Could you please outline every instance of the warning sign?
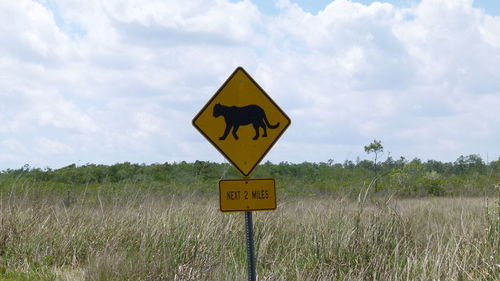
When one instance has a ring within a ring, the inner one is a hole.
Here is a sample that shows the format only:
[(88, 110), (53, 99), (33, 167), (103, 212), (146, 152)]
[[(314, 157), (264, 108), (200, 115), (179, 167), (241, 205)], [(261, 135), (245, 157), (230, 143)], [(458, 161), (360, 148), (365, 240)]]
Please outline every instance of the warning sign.
[(249, 176), (278, 139), (288, 127), (291, 122), (289, 118), (251, 77), (242, 67), (238, 67), (215, 94), (195, 117), (192, 122), (194, 127), (198, 129), (244, 176)]

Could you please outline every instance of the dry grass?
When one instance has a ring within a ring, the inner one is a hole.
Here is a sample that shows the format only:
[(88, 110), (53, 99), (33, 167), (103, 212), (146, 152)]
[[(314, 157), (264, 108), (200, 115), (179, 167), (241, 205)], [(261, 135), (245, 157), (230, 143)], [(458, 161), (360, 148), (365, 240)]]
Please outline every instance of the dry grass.
[[(80, 201), (69, 204), (55, 198), (2, 198), (0, 208), (0, 247), (1, 265), (0, 280), (232, 280), (246, 280), (246, 253), (244, 235), (244, 217), (242, 213), (223, 214), (219, 212), (214, 198), (186, 197), (162, 197), (147, 194), (133, 197), (111, 197), (92, 203)], [(280, 203), (276, 212), (254, 212), (258, 280), (500, 280), (499, 242), (500, 228), (497, 198), (438, 198), (358, 202), (346, 199), (324, 198), (320, 199), (288, 199)]]

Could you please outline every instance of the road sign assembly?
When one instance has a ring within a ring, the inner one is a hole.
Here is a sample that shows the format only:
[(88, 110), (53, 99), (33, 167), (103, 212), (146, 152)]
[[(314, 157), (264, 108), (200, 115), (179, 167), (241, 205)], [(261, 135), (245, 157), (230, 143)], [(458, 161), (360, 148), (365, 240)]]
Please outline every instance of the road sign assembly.
[(271, 148), (291, 123), (290, 119), (242, 67), (237, 67), (236, 69), (195, 117), (192, 121), (193, 126), (230, 162), (237, 168), (244, 179), (219, 180), (220, 211), (225, 212), (244, 211), (247, 244), (248, 266), (248, 280), (256, 281), (255, 260), (253, 234), (252, 211), (276, 209), (276, 191), (274, 179), (249, 179), (250, 175)]

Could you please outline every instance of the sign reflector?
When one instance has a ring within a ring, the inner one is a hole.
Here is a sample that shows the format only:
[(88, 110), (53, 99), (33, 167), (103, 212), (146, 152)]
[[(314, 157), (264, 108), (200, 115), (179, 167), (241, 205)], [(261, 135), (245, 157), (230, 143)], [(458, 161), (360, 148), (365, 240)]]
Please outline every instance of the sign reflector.
[(220, 209), (222, 212), (241, 211), (276, 210), (276, 198), (275, 179), (241, 179), (219, 180), (219, 189)]

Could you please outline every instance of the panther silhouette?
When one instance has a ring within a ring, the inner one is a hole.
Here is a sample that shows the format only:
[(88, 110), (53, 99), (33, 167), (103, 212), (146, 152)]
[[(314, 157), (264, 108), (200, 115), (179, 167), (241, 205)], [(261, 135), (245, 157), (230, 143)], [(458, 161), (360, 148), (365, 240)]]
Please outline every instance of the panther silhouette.
[(237, 140), (239, 139), (237, 132), (240, 126), (248, 125), (252, 124), (255, 131), (255, 135), (252, 140), (257, 140), (259, 137), (259, 129), (263, 128), (263, 133), (262, 137), (267, 137), (267, 128), (274, 129), (279, 127), (280, 123), (273, 125), (270, 124), (263, 109), (257, 105), (249, 105), (241, 107), (233, 106), (227, 106), (217, 103), (213, 109), (213, 116), (216, 118), (223, 115), (226, 125), (223, 135), (218, 140), (225, 140), (232, 128), (232, 135)]

